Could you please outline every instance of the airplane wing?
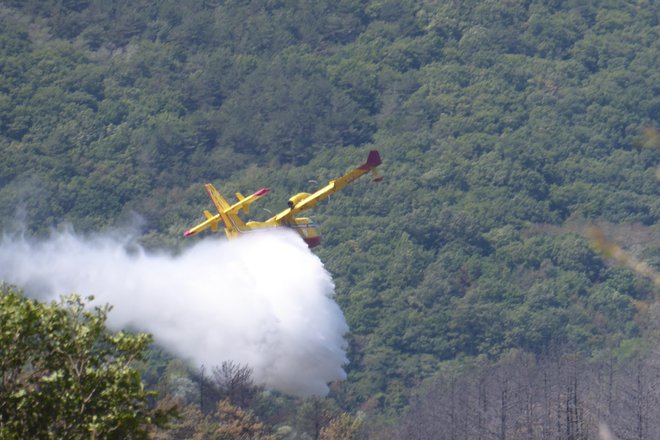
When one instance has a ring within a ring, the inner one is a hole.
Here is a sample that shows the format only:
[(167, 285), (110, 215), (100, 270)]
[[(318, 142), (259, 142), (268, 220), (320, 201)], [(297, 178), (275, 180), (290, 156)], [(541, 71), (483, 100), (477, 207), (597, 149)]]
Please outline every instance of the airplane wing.
[[(194, 236), (210, 227), (214, 233), (218, 230), (218, 223), (223, 221), (220, 214), (212, 215), (207, 211), (204, 211), (206, 219), (205, 221), (184, 232), (184, 237)], [(208, 194), (219, 213), (224, 211), (230, 208), (229, 204), (226, 201), (218, 192), (212, 184), (204, 184), (205, 188)]]
[(205, 188), (208, 194), (219, 213), (220, 212), (226, 212), (230, 207), (226, 200), (220, 195), (213, 185), (209, 183), (204, 185)]
[[(269, 221), (273, 220), (278, 223), (283, 220), (290, 218), (300, 212), (315, 206), (322, 200), (342, 189), (363, 175), (373, 170), (382, 163), (378, 150), (372, 150), (369, 154), (366, 162), (337, 179), (331, 181), (324, 187), (294, 203), (290, 200), (290, 207), (278, 214)], [(374, 180), (381, 180), (377, 176)]]
[(239, 193), (235, 193), (239, 201), (230, 207), (225, 210), (225, 213), (230, 214), (237, 214), (241, 209), (245, 213), (249, 213), (249, 208), (252, 203), (264, 196), (270, 192), (270, 190), (266, 188), (262, 188), (249, 196), (245, 197)]
[(210, 212), (205, 210), (204, 215), (208, 219), (183, 233), (184, 237), (188, 237), (193, 236), (205, 230), (210, 227), (213, 232), (216, 232), (218, 229), (218, 223), (222, 221), (220, 214), (214, 216)]
[(230, 206), (228, 202), (224, 199), (212, 184), (209, 183), (204, 185), (207, 192), (218, 212), (216, 215), (211, 215), (208, 211), (204, 211), (206, 219), (205, 221), (188, 230), (184, 233), (184, 237), (193, 236), (209, 228), (215, 233), (218, 229), (218, 223), (224, 223), (226, 231), (232, 230), (235, 225), (242, 221), (237, 217), (237, 213), (241, 210), (246, 213), (249, 213), (249, 205), (269, 193), (269, 189), (263, 188), (251, 195), (246, 197), (239, 193), (236, 194), (238, 202)]

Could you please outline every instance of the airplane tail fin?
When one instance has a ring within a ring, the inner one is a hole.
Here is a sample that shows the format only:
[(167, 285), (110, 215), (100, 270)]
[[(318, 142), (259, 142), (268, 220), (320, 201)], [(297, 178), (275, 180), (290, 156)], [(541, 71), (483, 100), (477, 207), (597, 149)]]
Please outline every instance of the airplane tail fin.
[(379, 152), (376, 150), (370, 150), (369, 154), (366, 162), (359, 167), (359, 169), (367, 171), (374, 169), (382, 163)]
[(377, 168), (382, 162), (378, 150), (371, 150), (368, 156), (367, 160), (360, 168), (364, 170), (371, 170), (372, 176), (372, 181), (379, 182), (383, 180), (383, 175), (379, 174)]

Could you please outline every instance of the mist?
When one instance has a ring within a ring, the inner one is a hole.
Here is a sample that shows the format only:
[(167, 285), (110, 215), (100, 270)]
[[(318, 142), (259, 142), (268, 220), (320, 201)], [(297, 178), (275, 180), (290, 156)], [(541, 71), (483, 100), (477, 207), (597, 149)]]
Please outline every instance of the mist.
[(256, 383), (296, 396), (327, 395), (329, 382), (346, 379), (343, 365), (347, 363), (345, 334), (348, 330), (343, 314), (333, 298), (335, 285), (319, 258), (313, 254), (294, 231), (278, 230), (256, 232), (230, 241), (223, 238), (211, 237), (203, 239), (179, 254), (145, 251), (128, 237), (106, 236), (82, 237), (71, 231), (55, 233), (46, 241), (34, 241), (4, 237), (0, 245), (0, 280), (16, 285), (28, 295), (41, 300), (52, 300), (69, 293), (95, 297), (94, 304), (111, 304), (113, 308), (108, 317), (108, 325), (112, 330), (129, 329), (150, 332), (157, 342), (175, 355), (189, 361), (194, 368), (203, 365), (208, 368), (230, 361), (250, 366)]

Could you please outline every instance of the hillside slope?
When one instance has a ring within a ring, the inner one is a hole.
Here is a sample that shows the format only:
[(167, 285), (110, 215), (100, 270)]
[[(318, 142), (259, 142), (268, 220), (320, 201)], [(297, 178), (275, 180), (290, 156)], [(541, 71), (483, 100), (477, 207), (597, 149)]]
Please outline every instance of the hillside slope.
[(618, 238), (625, 251), (659, 269), (660, 245), (657, 167), (660, 112), (660, 30), (655, 2), (425, 1), (136, 1), (132, 2), (7, 0), (0, 2), (0, 228), (11, 232), (19, 224), (38, 236), (65, 222), (82, 231), (108, 230), (127, 222), (135, 212), (144, 218), (143, 242), (148, 246), (185, 247), (179, 236), (210, 206), (201, 184), (212, 181), (227, 194), (267, 187), (274, 190), (262, 207), (273, 210), (285, 207), (287, 196), (339, 175), (376, 147), (381, 152), (386, 179), (377, 186), (359, 182), (313, 211), (325, 237), (318, 254), (335, 277), (338, 299), (351, 329), (349, 379), (340, 393), (349, 405), (394, 410), (404, 405), (409, 391), (448, 361), (478, 356), (495, 359), (512, 348), (539, 354), (556, 345), (586, 353), (647, 335), (658, 291), (649, 280), (624, 267), (609, 264), (583, 234), (584, 227), (595, 223), (632, 232)]

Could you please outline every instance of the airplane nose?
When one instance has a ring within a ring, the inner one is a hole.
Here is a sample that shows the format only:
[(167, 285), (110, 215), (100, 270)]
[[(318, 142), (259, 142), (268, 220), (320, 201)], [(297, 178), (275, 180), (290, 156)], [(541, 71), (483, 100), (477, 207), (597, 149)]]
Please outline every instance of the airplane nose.
[(310, 249), (319, 245), (321, 241), (321, 237), (319, 236), (315, 237), (304, 238), (304, 240), (307, 244)]

